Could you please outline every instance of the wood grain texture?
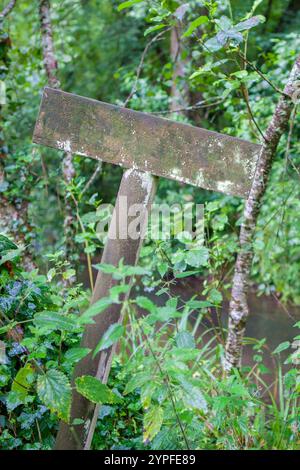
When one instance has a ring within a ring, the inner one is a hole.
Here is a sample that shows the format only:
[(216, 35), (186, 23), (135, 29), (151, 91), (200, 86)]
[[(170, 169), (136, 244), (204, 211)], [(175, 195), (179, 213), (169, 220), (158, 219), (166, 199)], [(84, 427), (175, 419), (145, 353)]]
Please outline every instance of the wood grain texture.
[(101, 160), (127, 168), (133, 168), (177, 181), (228, 194), (247, 197), (250, 190), (261, 146), (236, 138), (192, 126), (119, 107), (50, 88), (45, 88), (39, 114), (34, 133), (34, 142), (76, 154)]

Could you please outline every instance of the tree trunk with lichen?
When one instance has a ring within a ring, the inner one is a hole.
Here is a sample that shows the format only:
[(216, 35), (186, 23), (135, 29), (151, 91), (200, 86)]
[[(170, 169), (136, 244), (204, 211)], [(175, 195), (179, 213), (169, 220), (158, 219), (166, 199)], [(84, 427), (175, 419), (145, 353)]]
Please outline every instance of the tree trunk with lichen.
[(183, 43), (181, 38), (182, 34), (182, 27), (179, 21), (178, 24), (172, 28), (171, 33), (171, 45), (170, 47), (171, 57), (173, 64), (173, 71), (171, 92), (171, 96), (170, 111), (175, 112), (180, 109), (184, 110), (179, 112), (186, 115), (188, 111), (183, 111), (189, 106), (190, 100), (189, 88), (187, 82), (184, 78), (186, 74), (186, 68), (188, 60), (188, 56), (184, 58), (184, 48)]
[[(28, 243), (25, 236), (33, 231), (28, 218), (28, 200), (25, 195), (17, 200), (11, 200), (3, 194), (7, 185), (5, 168), (8, 155), (8, 149), (4, 138), (3, 119), (3, 107), (6, 103), (5, 81), (9, 67), (9, 50), (11, 46), (10, 37), (4, 31), (1, 24), (3, 20), (12, 10), (15, 5), (16, 1), (11, 1), (0, 14), (0, 62), (4, 65), (0, 73), (0, 79), (2, 86), (0, 92), (0, 184), (1, 188), (0, 215), (0, 231), (11, 237), (19, 245), (26, 246)], [(30, 271), (35, 267), (30, 249), (26, 249), (23, 255), (24, 268)]]
[[(39, 0), (39, 12), (40, 22), (42, 41), (43, 59), (45, 71), (48, 79), (48, 84), (53, 88), (60, 88), (60, 82), (57, 75), (58, 71), (58, 66), (54, 51), (50, 4), (50, 0)], [(73, 214), (73, 208), (67, 193), (67, 189), (65, 189), (65, 204), (64, 227), (66, 258), (69, 259), (74, 251), (74, 230), (75, 222)], [(63, 173), (63, 177), (66, 188), (69, 186), (75, 175), (75, 171), (71, 152), (66, 152), (64, 155), (62, 167)]]
[(291, 72), (283, 94), (278, 103), (265, 135), (265, 139), (256, 169), (252, 187), (244, 208), (244, 218), (240, 232), (240, 250), (236, 261), (229, 313), (228, 334), (227, 338), (224, 365), (224, 370), (228, 372), (235, 367), (241, 367), (242, 347), (247, 318), (249, 314), (247, 299), (247, 294), (250, 272), (253, 259), (253, 241), (258, 217), (263, 197), (266, 190), (268, 179), (279, 141), (281, 137), (287, 129), (289, 120), (297, 99), (299, 99), (299, 89), (297, 81), (300, 79), (300, 55), (296, 61)]

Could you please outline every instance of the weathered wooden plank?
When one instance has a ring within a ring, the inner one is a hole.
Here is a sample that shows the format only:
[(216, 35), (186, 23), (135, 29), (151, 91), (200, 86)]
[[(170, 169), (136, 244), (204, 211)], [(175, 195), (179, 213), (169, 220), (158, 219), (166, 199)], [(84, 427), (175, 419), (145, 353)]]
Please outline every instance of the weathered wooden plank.
[(40, 111), (34, 134), (34, 142), (66, 151), (120, 165), (126, 168), (133, 168), (160, 176), (208, 189), (245, 197), (249, 193), (257, 161), (261, 146), (240, 139), (184, 124), (108, 104), (49, 88), (45, 88)]
[[(140, 233), (143, 234), (147, 227), (148, 213), (154, 198), (156, 186), (156, 179), (150, 174), (140, 172), (136, 170), (127, 170), (123, 175), (107, 240), (102, 257), (101, 263), (117, 266), (122, 258), (125, 265), (136, 265), (143, 240), (142, 236), (135, 240), (129, 237), (124, 238), (120, 232), (115, 233), (114, 225), (121, 230), (116, 221), (120, 220), (122, 208), (121, 199), (126, 196), (128, 203), (128, 207), (138, 204), (143, 208), (140, 218)], [(97, 418), (98, 413), (94, 414), (96, 408), (94, 404), (77, 393), (74, 388), (71, 412), (71, 423), (77, 418), (83, 420), (82, 424), (74, 427), (65, 423), (61, 423), (56, 442), (56, 450), (69, 450), (88, 449), (90, 445), (96, 423), (93, 417)], [(121, 321), (121, 317), (123, 302), (129, 297), (129, 290), (122, 299), (122, 303), (114, 304), (109, 307), (102, 313), (94, 318), (96, 324), (91, 324), (86, 327), (82, 340), (81, 346), (89, 348), (93, 351), (104, 334), (111, 325)], [(73, 381), (83, 375), (91, 375), (96, 377), (102, 382), (106, 383), (110, 370), (112, 357), (114, 353), (114, 346), (98, 353), (94, 359), (91, 353), (78, 363), (74, 372)], [(119, 283), (111, 274), (99, 272), (92, 298), (92, 304), (102, 298), (108, 296), (110, 288)], [(128, 226), (136, 217), (128, 216)], [(127, 279), (128, 285), (131, 285), (130, 280)]]

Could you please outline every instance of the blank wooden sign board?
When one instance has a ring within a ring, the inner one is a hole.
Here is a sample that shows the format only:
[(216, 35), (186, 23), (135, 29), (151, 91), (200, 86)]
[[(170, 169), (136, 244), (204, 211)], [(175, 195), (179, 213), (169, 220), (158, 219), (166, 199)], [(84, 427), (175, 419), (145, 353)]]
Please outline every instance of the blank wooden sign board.
[[(119, 188), (118, 197), (111, 226), (118, 217), (118, 200), (126, 195), (128, 208), (134, 204), (142, 204), (145, 212), (140, 215), (140, 230), (143, 234), (147, 219), (147, 215), (155, 194), (156, 176), (163, 177), (231, 195), (246, 197), (250, 190), (261, 146), (240, 139), (169, 120), (138, 112), (49, 88), (45, 88), (33, 139), (35, 143), (40, 144), (118, 165), (128, 169), (124, 174)], [(70, 425), (61, 424), (56, 443), (56, 449), (89, 449), (97, 418), (97, 407), (75, 391), (73, 395)], [(122, 257), (125, 265), (135, 265), (138, 260), (142, 239), (135, 240), (111, 235), (109, 230), (108, 238), (102, 257), (102, 262), (117, 266)], [(95, 318), (96, 324), (88, 325), (83, 335), (82, 346), (94, 349), (111, 324), (121, 321), (121, 306), (115, 303)], [(114, 352), (113, 347), (99, 353), (93, 360), (91, 353), (78, 363), (74, 373), (74, 378), (83, 375), (93, 375), (103, 382), (107, 381)], [(92, 298), (92, 303), (109, 294), (109, 290), (116, 282), (111, 275), (99, 272)], [(75, 417), (83, 420), (81, 425), (71, 426)], [(131, 219), (128, 215), (128, 226)]]

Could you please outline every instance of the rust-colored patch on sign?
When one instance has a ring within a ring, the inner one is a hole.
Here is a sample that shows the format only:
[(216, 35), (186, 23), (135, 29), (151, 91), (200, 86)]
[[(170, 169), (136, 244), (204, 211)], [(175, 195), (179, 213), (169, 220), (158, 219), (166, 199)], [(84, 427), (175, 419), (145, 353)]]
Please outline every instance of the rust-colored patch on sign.
[(133, 168), (177, 181), (224, 193), (246, 197), (250, 190), (259, 153), (262, 146), (236, 138), (144, 113), (138, 112), (49, 88), (45, 88), (40, 111), (34, 134), (34, 142), (58, 149), (120, 165), (125, 168)]

